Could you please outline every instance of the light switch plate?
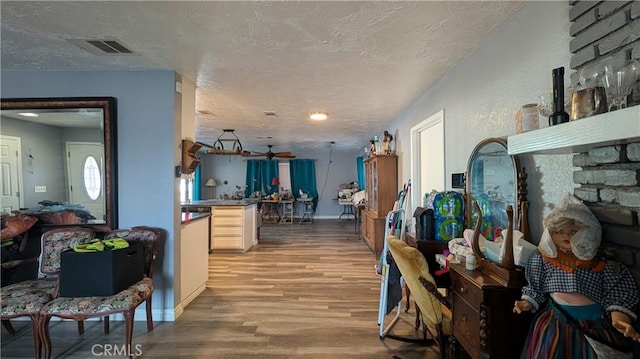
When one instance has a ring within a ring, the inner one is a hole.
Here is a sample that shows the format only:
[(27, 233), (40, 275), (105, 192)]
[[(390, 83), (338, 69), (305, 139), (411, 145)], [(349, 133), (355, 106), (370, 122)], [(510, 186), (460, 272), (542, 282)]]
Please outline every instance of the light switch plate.
[(35, 186), (35, 192), (38, 193), (45, 193), (46, 191), (46, 186)]

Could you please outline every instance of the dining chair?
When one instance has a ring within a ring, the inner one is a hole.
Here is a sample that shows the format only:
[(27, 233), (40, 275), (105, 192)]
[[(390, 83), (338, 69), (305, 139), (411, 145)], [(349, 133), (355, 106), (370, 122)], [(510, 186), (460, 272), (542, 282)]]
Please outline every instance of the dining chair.
[(60, 269), (60, 257), (63, 250), (72, 248), (76, 245), (87, 243), (94, 238), (94, 231), (90, 229), (77, 227), (59, 228), (45, 232), (41, 237), (41, 252), (39, 258), (38, 278), (15, 283), (0, 288), (0, 304), (1, 308), (0, 317), (5, 328), (11, 333), (13, 329), (9, 320), (20, 317), (27, 317), (31, 319), (35, 353), (35, 357), (39, 358), (41, 354), (41, 340), (38, 328), (39, 317), (41, 308), (56, 296), (57, 284), (57, 279)]
[(143, 244), (144, 258), (144, 271), (145, 277), (122, 291), (110, 296), (70, 297), (59, 297), (45, 304), (40, 311), (39, 321), (38, 325), (44, 349), (45, 358), (49, 359), (51, 355), (51, 340), (49, 330), (49, 323), (52, 317), (74, 320), (80, 322), (92, 317), (103, 317), (105, 334), (109, 334), (109, 316), (113, 314), (123, 314), (125, 323), (125, 340), (126, 348), (131, 348), (135, 310), (142, 302), (146, 302), (147, 326), (148, 331), (153, 331), (153, 322), (151, 308), (151, 300), (154, 288), (152, 279), (154, 262), (157, 257), (159, 247), (164, 238), (164, 232), (156, 227), (138, 226), (127, 229), (118, 229), (107, 233), (104, 239), (122, 238), (131, 243), (138, 241)]

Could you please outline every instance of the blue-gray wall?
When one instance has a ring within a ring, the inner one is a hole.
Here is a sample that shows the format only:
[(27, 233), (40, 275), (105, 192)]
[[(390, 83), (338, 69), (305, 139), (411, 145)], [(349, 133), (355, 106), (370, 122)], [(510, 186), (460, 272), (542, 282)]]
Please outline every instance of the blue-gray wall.
[(176, 138), (180, 137), (174, 121), (176, 113), (175, 84), (176, 74), (172, 71), (4, 71), (1, 75), (2, 98), (75, 97), (115, 97), (117, 101), (117, 147), (119, 228), (143, 225), (164, 228), (167, 233), (166, 243), (161, 250), (161, 257), (157, 260), (154, 274), (155, 290), (152, 302), (156, 320), (170, 319), (175, 306), (174, 285), (174, 257), (173, 248), (175, 233), (179, 231), (179, 220), (176, 228), (177, 187), (174, 172), (177, 151)]
[[(316, 159), (316, 174), (317, 190), (320, 198), (315, 218), (337, 218), (343, 211), (343, 207), (339, 205), (337, 199), (338, 194), (337, 187), (342, 184), (357, 181), (356, 158), (361, 154), (357, 151), (331, 151), (327, 146), (326, 150), (304, 150), (298, 149), (292, 150), (297, 159)], [(213, 193), (216, 197), (224, 193), (233, 194), (236, 185), (243, 185), (246, 180), (246, 158), (239, 156), (213, 155), (200, 155), (202, 159), (201, 166), (203, 184), (209, 178), (217, 179), (217, 185), (214, 189)], [(202, 186), (203, 198), (208, 199), (212, 191), (208, 187)], [(222, 184), (224, 180), (228, 181), (227, 185)]]

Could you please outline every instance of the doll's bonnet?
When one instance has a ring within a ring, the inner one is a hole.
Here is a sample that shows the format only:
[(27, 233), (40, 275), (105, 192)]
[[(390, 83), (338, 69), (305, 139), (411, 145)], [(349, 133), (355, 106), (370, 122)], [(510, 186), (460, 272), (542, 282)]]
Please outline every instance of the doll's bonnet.
[(553, 210), (544, 218), (544, 231), (538, 247), (541, 252), (547, 256), (555, 258), (557, 255), (557, 249), (551, 238), (548, 227), (562, 217), (572, 219), (580, 223), (582, 227), (571, 239), (572, 253), (578, 258), (584, 260), (589, 260), (594, 258), (601, 243), (601, 227), (598, 220), (585, 204), (576, 197), (571, 194), (567, 193), (560, 202), (556, 204)]

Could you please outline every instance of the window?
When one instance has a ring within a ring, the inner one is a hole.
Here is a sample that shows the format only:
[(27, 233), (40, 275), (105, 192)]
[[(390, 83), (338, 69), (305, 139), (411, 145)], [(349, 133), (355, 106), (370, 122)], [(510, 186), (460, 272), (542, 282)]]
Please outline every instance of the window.
[(91, 200), (95, 200), (99, 198), (101, 193), (101, 176), (100, 169), (96, 160), (93, 156), (88, 156), (85, 160), (83, 166), (83, 182), (85, 190), (87, 194)]
[(291, 183), (290, 170), (290, 166), (288, 162), (279, 162), (278, 165), (279, 178), (280, 186), (284, 191), (288, 191), (291, 192)]
[(180, 201), (183, 202), (189, 202), (193, 200), (193, 182), (195, 182), (191, 179), (180, 178)]

